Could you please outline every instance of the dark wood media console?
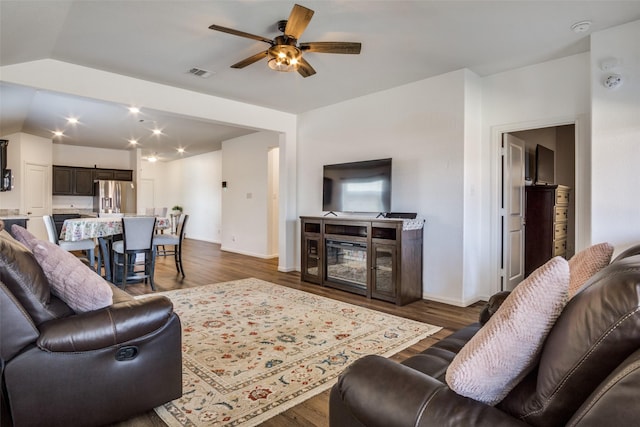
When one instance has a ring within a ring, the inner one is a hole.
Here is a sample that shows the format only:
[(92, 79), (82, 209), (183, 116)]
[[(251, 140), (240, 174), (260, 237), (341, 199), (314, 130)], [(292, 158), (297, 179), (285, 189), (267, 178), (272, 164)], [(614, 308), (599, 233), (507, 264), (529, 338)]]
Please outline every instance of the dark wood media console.
[(302, 280), (359, 294), (371, 298), (383, 300), (402, 305), (422, 299), (422, 263), (423, 229), (421, 221), (419, 227), (414, 226), (404, 230), (405, 220), (399, 219), (334, 218), (301, 216), (301, 260)]

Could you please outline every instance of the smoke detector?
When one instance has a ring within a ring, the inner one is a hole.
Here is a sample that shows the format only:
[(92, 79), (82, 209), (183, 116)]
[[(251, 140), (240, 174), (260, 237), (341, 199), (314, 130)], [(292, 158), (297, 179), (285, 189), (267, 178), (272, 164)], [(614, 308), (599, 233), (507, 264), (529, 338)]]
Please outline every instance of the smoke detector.
[(608, 76), (607, 76), (605, 80), (604, 81), (604, 86), (609, 89), (613, 89), (617, 88), (622, 85), (623, 81), (622, 76), (617, 74), (612, 74)]
[(586, 20), (584, 21), (576, 22), (571, 26), (571, 30), (576, 33), (582, 33), (586, 32), (590, 29), (591, 23), (591, 21)]

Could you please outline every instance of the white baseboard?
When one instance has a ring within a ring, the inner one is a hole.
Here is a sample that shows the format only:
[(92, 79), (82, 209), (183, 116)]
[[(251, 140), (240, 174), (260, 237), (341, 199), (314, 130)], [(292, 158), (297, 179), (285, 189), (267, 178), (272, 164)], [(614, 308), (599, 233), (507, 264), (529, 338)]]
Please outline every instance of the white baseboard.
[(451, 305), (459, 307), (467, 307), (479, 301), (486, 301), (488, 298), (480, 296), (475, 297), (466, 299), (461, 301), (456, 299), (448, 298), (444, 298), (438, 295), (428, 294), (423, 292), (423, 300), (429, 300)]
[(271, 259), (277, 257), (277, 255), (272, 255), (258, 254), (250, 252), (233, 249), (231, 249), (221, 246), (220, 250), (227, 252), (235, 253), (248, 256), (264, 259)]

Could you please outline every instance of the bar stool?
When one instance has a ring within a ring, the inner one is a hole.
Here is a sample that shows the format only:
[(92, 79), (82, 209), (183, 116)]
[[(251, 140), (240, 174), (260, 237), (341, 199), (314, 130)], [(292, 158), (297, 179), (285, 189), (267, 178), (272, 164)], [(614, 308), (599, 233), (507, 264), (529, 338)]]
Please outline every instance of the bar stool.
[[(122, 217), (123, 231), (123, 240), (114, 242), (112, 246), (113, 256), (112, 271), (114, 284), (118, 281), (119, 267), (122, 271), (120, 278), (120, 284), (123, 289), (126, 285), (128, 280), (140, 280), (144, 279), (145, 284), (149, 281), (152, 290), (155, 290), (153, 279), (155, 260), (155, 256), (153, 242), (153, 238), (156, 220), (155, 217)], [(144, 256), (144, 261), (138, 261), (138, 255)]]
[[(154, 250), (158, 256), (164, 256), (173, 254), (174, 256), (177, 272), (185, 276), (182, 263), (182, 253), (181, 255), (182, 244), (184, 237), (185, 228), (189, 215), (186, 214), (181, 215), (179, 220), (176, 234), (163, 234), (155, 235), (153, 239)], [(165, 246), (173, 246), (173, 250), (166, 250)], [(157, 249), (158, 246), (163, 246), (162, 250)]]
[[(47, 232), (49, 241), (59, 246), (66, 251), (83, 251), (90, 268), (96, 270), (95, 263), (95, 250), (96, 242), (92, 239), (85, 239), (77, 241), (59, 241), (54, 221), (51, 215), (43, 215), (43, 219)], [(98, 251), (98, 265), (101, 265), (100, 255)]]

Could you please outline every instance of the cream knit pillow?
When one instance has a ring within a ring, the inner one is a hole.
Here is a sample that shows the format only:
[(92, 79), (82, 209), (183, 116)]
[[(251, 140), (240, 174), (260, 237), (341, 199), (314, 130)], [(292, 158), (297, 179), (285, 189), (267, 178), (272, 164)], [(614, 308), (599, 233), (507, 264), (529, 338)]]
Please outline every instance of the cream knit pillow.
[(583, 250), (572, 257), (569, 261), (570, 274), (569, 295), (570, 299), (577, 293), (584, 283), (592, 277), (596, 273), (609, 264), (614, 250), (614, 247), (608, 243), (599, 243)]
[(451, 390), (459, 394), (490, 405), (494, 405), (501, 401), (534, 366), (546, 337), (566, 303), (570, 275), (568, 263), (564, 258), (555, 257), (539, 268), (515, 288), (496, 312), (469, 342), (458, 353), (447, 370), (445, 379)]

